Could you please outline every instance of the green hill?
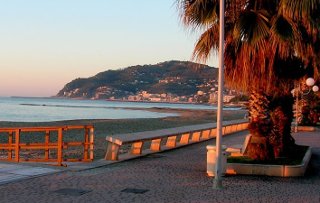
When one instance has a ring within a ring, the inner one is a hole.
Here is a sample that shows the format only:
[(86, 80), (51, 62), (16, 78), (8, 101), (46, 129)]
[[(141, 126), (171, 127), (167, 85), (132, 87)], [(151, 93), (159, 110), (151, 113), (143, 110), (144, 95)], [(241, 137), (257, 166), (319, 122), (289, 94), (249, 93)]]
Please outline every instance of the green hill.
[(109, 98), (121, 99), (138, 93), (142, 91), (146, 91), (153, 94), (171, 94), (179, 96), (187, 96), (196, 94), (200, 90), (205, 92), (211, 89), (217, 78), (218, 69), (205, 65), (190, 62), (176, 61), (169, 61), (153, 65), (133, 66), (117, 70), (109, 70), (99, 73), (93, 77), (76, 79), (65, 85), (63, 89), (57, 94), (58, 97), (81, 98), (110, 99)]

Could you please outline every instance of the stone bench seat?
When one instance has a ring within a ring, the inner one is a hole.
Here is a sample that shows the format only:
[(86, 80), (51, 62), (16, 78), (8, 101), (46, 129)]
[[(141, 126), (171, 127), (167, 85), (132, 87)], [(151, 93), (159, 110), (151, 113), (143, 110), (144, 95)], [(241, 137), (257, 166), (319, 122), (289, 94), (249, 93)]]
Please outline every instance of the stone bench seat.
[[(112, 135), (106, 137), (107, 145), (107, 149), (105, 157), (106, 160), (119, 160), (119, 151), (128, 151), (129, 156), (138, 156), (143, 154), (143, 150), (147, 151), (144, 146), (146, 142), (150, 142), (150, 146), (147, 153), (159, 152), (168, 149), (175, 148), (180, 146), (202, 141), (210, 139), (216, 137), (216, 123), (208, 123), (204, 124), (193, 125), (150, 131), (121, 134)], [(223, 135), (232, 133), (247, 129), (248, 125), (247, 120), (235, 120), (231, 121), (227, 121), (223, 122)], [(120, 150), (120, 147), (125, 146), (132, 145), (126, 150)]]
[(226, 149), (226, 152), (230, 153), (231, 156), (242, 156), (246, 155), (249, 143), (250, 143), (252, 136), (251, 134), (250, 134), (246, 136), (243, 144), (242, 145), (240, 144), (231, 146)]

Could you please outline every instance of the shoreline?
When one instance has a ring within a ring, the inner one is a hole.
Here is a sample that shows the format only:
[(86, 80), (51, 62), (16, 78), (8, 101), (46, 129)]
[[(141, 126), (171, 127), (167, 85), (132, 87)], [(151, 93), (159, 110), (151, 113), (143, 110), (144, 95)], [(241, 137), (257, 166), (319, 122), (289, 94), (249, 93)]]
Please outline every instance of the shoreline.
[[(11, 127), (40, 127), (51, 126), (74, 125), (94, 125), (95, 143), (95, 159), (100, 159), (104, 157), (106, 148), (106, 143), (105, 139), (107, 135), (147, 131), (177, 127), (188, 125), (192, 125), (213, 122), (211, 121), (216, 121), (216, 110), (192, 110), (188, 109), (152, 108), (148, 110), (159, 112), (177, 113), (179, 115), (174, 117), (154, 118), (115, 119), (89, 119), (48, 122), (12, 122), (0, 121), (0, 128)], [(224, 120), (231, 120), (242, 119), (247, 111), (243, 110), (224, 110)], [(71, 134), (66, 137), (71, 140), (77, 139), (78, 134)], [(23, 135), (21, 139), (28, 139), (28, 135)], [(3, 137), (0, 141), (5, 142)]]
[[(212, 106), (216, 106), (218, 104), (214, 103), (206, 103), (186, 102), (178, 102), (158, 101), (135, 101), (116, 99), (94, 99), (78, 97), (74, 98), (60, 97), (56, 96), (40, 97), (35, 97), (17, 96), (10, 96), (6, 98), (23, 98), (38, 99), (36, 98), (45, 99), (55, 99), (70, 100), (97, 101), (119, 102), (136, 103), (142, 103), (161, 104), (184, 104), (189, 105), (187, 104), (194, 105)], [(226, 108), (245, 108), (245, 106), (244, 104), (232, 103), (225, 103), (223, 107)]]

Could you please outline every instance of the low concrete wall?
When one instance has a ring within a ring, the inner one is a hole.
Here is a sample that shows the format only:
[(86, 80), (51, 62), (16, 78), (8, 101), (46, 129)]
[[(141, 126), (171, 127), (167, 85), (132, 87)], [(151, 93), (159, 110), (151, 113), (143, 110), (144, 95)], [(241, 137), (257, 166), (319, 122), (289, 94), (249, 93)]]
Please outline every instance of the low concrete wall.
[[(216, 123), (207, 123), (209, 124), (204, 124), (174, 128), (151, 131), (142, 132), (127, 134), (123, 134), (108, 136), (106, 137), (107, 143), (107, 148), (105, 158), (107, 160), (111, 160), (115, 161), (120, 160), (125, 160), (145, 155), (162, 151), (169, 150), (187, 145), (204, 141), (211, 139), (216, 137)], [(245, 120), (236, 120), (234, 121), (227, 121), (223, 123), (223, 136), (233, 133), (245, 130), (248, 128), (248, 122)], [(148, 142), (151, 142), (151, 146), (147, 150), (144, 145)], [(123, 145), (129, 146), (126, 150), (122, 150)], [(121, 150), (121, 152), (126, 151), (127, 153), (120, 154)]]

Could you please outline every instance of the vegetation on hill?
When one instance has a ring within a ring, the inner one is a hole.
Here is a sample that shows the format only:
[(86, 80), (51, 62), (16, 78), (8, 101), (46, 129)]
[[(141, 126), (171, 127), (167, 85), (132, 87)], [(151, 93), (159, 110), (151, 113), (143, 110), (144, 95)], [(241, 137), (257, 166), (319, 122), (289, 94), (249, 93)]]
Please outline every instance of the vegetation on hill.
[(107, 99), (113, 97), (117, 99), (131, 95), (135, 95), (139, 92), (144, 91), (155, 94), (174, 94), (180, 96), (196, 94), (200, 90), (199, 86), (211, 82), (212, 83), (217, 79), (217, 69), (209, 66), (191, 62), (173, 61), (169, 61), (153, 65), (142, 65), (133, 66), (117, 70), (109, 70), (99, 73), (93, 77), (76, 79), (65, 85), (63, 89), (57, 94), (58, 97), (83, 98), (94, 98)]

